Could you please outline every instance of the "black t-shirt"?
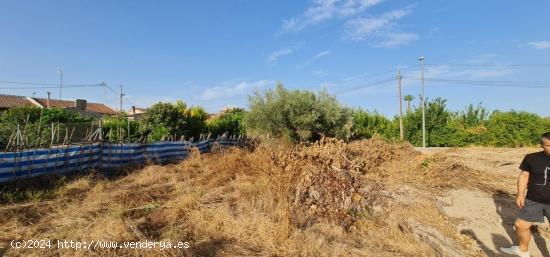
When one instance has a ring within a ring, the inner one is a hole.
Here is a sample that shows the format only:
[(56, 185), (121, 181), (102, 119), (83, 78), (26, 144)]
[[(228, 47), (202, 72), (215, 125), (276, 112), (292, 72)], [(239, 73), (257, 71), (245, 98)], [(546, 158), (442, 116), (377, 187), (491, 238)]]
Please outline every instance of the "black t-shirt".
[(545, 155), (542, 150), (541, 152), (533, 153), (526, 155), (521, 164), (519, 168), (523, 171), (529, 172), (529, 179), (527, 187), (527, 194), (526, 198), (539, 203), (550, 204), (550, 156)]

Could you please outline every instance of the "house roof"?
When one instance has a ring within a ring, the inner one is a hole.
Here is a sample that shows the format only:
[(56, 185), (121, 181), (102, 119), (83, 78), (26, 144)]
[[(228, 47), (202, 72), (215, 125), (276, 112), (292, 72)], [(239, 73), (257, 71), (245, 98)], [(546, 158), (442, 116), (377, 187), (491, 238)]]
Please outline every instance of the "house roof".
[(29, 101), (24, 96), (6, 95), (0, 94), (0, 108), (10, 108), (19, 106), (30, 105), (34, 105)]
[(93, 111), (98, 113), (105, 114), (113, 115), (117, 114), (117, 112), (109, 107), (103, 104), (97, 103), (87, 103), (87, 110)]
[[(87, 102), (86, 106), (86, 110), (88, 111), (95, 112), (103, 114), (106, 114), (113, 115), (118, 113), (112, 109), (104, 104)], [(50, 99), (50, 107), (66, 108), (70, 108), (75, 106), (75, 102), (74, 101), (64, 100), (60, 100)], [(47, 99), (41, 98), (32, 98), (41, 105), (45, 107), (47, 106)]]
[[(49, 107), (52, 108), (67, 108), (74, 107), (74, 101), (49, 99), (51, 100), (49, 102)], [(32, 98), (37, 102), (42, 106), (45, 107), (47, 107), (48, 103), (47, 104), (48, 100), (44, 98)]]
[[(47, 107), (47, 99), (43, 98), (30, 98), (23, 96), (10, 95), (6, 95), (0, 94), (0, 108), (4, 109), (9, 108), (28, 105), (31, 106), (36, 106), (37, 103), (41, 107)], [(117, 114), (117, 112), (104, 104), (87, 102), (86, 106), (86, 110), (92, 112), (103, 114), (107, 114), (112, 115)], [(68, 100), (60, 100), (50, 99), (50, 107), (67, 108), (75, 107), (75, 102)], [(35, 103), (32, 102), (34, 99)]]
[[(137, 114), (141, 114), (146, 112), (147, 110), (147, 108), (145, 108), (135, 107), (135, 113)], [(129, 114), (133, 114), (134, 110), (134, 109), (131, 108), (127, 110), (128, 115)]]

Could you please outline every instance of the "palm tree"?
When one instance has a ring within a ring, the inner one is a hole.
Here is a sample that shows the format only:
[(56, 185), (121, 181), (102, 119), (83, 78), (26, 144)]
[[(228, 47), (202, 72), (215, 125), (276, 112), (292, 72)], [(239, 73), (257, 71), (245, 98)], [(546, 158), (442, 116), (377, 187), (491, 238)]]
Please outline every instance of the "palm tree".
[(410, 95), (406, 95), (405, 94), (404, 99), (407, 103), (407, 112), (410, 112), (411, 101), (415, 100), (414, 99), (414, 96), (413, 96), (409, 94)]

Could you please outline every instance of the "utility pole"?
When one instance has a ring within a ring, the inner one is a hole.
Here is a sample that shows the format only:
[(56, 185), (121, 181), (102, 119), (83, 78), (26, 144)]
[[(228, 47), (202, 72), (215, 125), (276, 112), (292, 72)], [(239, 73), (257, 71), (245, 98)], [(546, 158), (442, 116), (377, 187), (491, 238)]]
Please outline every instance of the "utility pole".
[(122, 117), (123, 99), (124, 94), (123, 93), (123, 85), (120, 85), (120, 99), (119, 116), (119, 120), (117, 123), (117, 141), (121, 141), (121, 134), (122, 130), (120, 127), (120, 121)]
[(123, 95), (124, 97), (123, 90), (123, 85), (120, 85), (120, 107), (119, 112), (122, 113), (123, 103)]
[(49, 110), (50, 106), (50, 96), (51, 92), (47, 91), (49, 92), (45, 92), (47, 93), (47, 107)]
[(422, 93), (421, 101), (422, 107), (422, 130), (423, 146), (425, 149), (426, 145), (426, 127), (425, 108), (425, 88), (424, 69), (424, 62), (425, 58), (424, 57), (420, 57), (419, 59), (421, 68), (421, 73)]
[(402, 90), (401, 81), (402, 77), (400, 71), (400, 69), (398, 69), (397, 76), (398, 87), (399, 101), (399, 109), (400, 117), (399, 115), (400, 134), (400, 140), (403, 140), (404, 138), (403, 116), (402, 97)]
[(60, 83), (59, 98), (60, 102), (62, 99), (62, 95), (63, 79), (63, 72), (64, 72), (63, 68), (58, 68), (58, 73), (60, 73)]

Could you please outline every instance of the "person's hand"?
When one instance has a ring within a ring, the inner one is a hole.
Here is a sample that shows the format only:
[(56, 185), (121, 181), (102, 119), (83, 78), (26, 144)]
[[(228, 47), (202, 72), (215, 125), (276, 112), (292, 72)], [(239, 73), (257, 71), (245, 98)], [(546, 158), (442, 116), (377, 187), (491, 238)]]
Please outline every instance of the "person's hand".
[(520, 209), (524, 207), (525, 203), (525, 197), (519, 196), (516, 199), (516, 203), (517, 205)]

